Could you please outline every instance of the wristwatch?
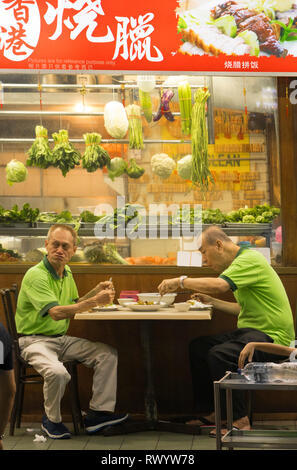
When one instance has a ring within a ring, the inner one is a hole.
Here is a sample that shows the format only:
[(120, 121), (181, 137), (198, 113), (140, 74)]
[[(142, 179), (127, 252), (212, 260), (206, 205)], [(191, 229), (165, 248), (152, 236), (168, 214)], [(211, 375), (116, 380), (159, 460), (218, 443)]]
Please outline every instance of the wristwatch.
[(189, 276), (183, 275), (182, 276), (181, 275), (179, 279), (180, 287), (180, 288), (184, 289), (184, 282), (183, 284), (184, 280)]

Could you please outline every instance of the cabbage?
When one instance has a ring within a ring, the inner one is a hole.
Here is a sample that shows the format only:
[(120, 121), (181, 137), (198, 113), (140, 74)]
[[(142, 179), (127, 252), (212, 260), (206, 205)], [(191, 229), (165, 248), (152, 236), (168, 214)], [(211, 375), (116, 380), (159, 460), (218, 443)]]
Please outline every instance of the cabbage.
[(104, 124), (107, 131), (111, 136), (117, 139), (121, 139), (124, 138), (128, 130), (128, 124), (129, 126), (127, 115), (123, 104), (117, 101), (110, 101), (105, 105), (104, 112)]
[(180, 177), (186, 180), (191, 180), (192, 166), (192, 155), (187, 155), (181, 159), (177, 162), (177, 172)]
[(110, 178), (110, 179), (114, 180), (115, 177), (118, 177), (122, 175), (126, 171), (127, 167), (127, 163), (120, 157), (114, 157), (116, 158), (112, 158), (108, 167), (108, 175)]
[(28, 173), (27, 169), (23, 163), (14, 159), (13, 158), (6, 166), (6, 178), (7, 182), (11, 187), (14, 183), (21, 182), (22, 182), (26, 180)]

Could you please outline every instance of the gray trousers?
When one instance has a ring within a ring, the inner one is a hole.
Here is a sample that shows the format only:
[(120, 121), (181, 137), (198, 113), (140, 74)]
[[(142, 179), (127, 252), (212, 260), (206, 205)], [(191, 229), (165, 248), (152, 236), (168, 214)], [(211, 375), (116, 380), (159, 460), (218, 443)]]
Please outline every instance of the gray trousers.
[(49, 420), (56, 422), (62, 422), (60, 403), (65, 391), (65, 388), (71, 377), (62, 362), (76, 360), (86, 366), (94, 369), (92, 392), (92, 397), (89, 405), (91, 409), (106, 411), (114, 411), (116, 402), (117, 380), (117, 351), (110, 346), (99, 342), (93, 342), (88, 340), (65, 335), (56, 338), (37, 335), (19, 337), (19, 342), (22, 356), (44, 379), (43, 391), (45, 412)]

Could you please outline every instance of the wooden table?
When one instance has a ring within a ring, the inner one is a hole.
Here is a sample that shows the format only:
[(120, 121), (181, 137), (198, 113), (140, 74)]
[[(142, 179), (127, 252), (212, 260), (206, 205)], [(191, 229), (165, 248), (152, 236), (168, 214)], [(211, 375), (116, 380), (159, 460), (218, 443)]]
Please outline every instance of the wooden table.
[(134, 311), (117, 305), (117, 310), (101, 311), (94, 310), (80, 313), (75, 315), (74, 320), (142, 320), (140, 324), (142, 328), (140, 332), (144, 358), (144, 365), (147, 379), (145, 397), (145, 412), (146, 418), (144, 422), (128, 422), (121, 425), (108, 427), (103, 430), (101, 434), (110, 435), (122, 434), (130, 432), (137, 432), (147, 430), (155, 430), (195, 434), (200, 434), (200, 430), (199, 426), (192, 426), (181, 423), (176, 423), (158, 420), (157, 406), (155, 396), (153, 377), (151, 354), (151, 326), (153, 320), (211, 320), (212, 316), (212, 309), (202, 310), (190, 310), (186, 312), (178, 312), (172, 307), (168, 307), (155, 311)]

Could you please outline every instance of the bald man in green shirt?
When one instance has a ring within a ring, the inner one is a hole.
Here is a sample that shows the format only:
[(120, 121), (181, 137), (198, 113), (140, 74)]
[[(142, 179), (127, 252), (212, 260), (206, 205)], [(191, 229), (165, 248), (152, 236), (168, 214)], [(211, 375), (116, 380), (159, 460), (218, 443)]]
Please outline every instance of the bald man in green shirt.
[[(202, 302), (212, 305), (215, 309), (237, 317), (237, 329), (233, 331), (211, 336), (195, 338), (190, 345), (190, 359), (194, 397), (197, 411), (201, 415), (199, 419), (188, 421), (192, 424), (214, 424), (213, 399), (213, 381), (219, 380), (224, 376), (226, 371), (237, 371), (240, 352), (248, 342), (269, 342), (289, 346), (295, 337), (293, 318), (289, 302), (283, 284), (275, 271), (269, 264), (261, 253), (249, 248), (239, 248), (220, 228), (213, 226), (202, 233), (200, 250), (204, 264), (211, 268), (220, 275), (215, 278), (189, 278), (185, 276), (178, 278), (164, 280), (159, 286), (160, 293), (173, 292), (180, 287), (190, 289), (199, 293), (194, 295)], [(249, 429), (250, 425), (247, 415), (245, 404), (244, 394), (238, 391), (233, 391), (233, 406), (234, 426), (243, 429)], [(280, 360), (281, 356), (256, 350), (254, 361), (258, 362)], [(231, 290), (237, 302), (228, 302), (215, 297)], [(225, 400), (222, 400), (222, 414), (226, 414), (225, 405)]]
[(70, 432), (62, 422), (60, 403), (70, 376), (62, 362), (76, 360), (87, 366), (94, 368), (92, 395), (87, 415), (84, 419), (86, 432), (90, 434), (97, 432), (106, 426), (112, 425), (125, 421), (129, 415), (113, 413), (116, 402), (117, 380), (117, 351), (108, 345), (66, 335), (70, 320), (77, 313), (87, 311), (96, 306), (112, 303), (114, 298), (114, 289), (111, 281), (100, 282), (95, 288), (83, 297), (79, 298), (76, 285), (70, 269), (67, 264), (75, 253), (77, 246), (77, 238), (76, 233), (71, 226), (56, 224), (51, 227), (45, 244), (47, 254), (42, 261), (28, 270), (24, 276), (18, 298), (16, 314), (16, 323), (22, 356), (44, 377), (44, 402), (45, 414), (42, 420), (42, 430), (52, 439), (65, 439), (71, 436)]

